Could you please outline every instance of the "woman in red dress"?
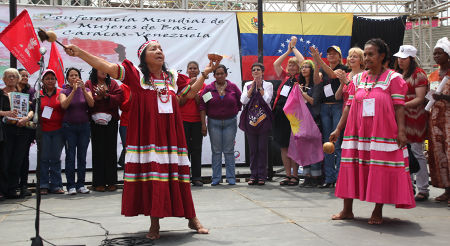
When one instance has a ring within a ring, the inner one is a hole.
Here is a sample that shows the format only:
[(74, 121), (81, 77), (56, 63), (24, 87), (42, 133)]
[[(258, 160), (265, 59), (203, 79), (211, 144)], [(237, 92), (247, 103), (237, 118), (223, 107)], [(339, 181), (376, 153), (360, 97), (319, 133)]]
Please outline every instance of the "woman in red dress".
[(193, 98), (202, 87), (207, 75), (217, 67), (222, 59), (218, 57), (210, 62), (193, 85), (189, 85), (189, 77), (167, 70), (165, 63), (165, 55), (158, 41), (152, 40), (144, 43), (138, 50), (139, 66), (134, 66), (132, 62), (126, 59), (121, 65), (108, 62), (85, 51), (74, 45), (68, 45), (65, 50), (68, 55), (79, 57), (98, 70), (108, 73), (111, 77), (119, 79), (129, 87), (132, 95), (130, 111), (130, 119), (127, 134), (127, 149), (122, 202), (122, 214), (126, 216), (135, 216), (142, 214), (150, 216), (151, 224), (147, 238), (154, 239), (159, 239), (159, 219), (166, 217), (186, 217), (189, 221), (188, 227), (204, 235), (209, 231), (202, 226), (196, 216), (190, 188), (189, 175), (190, 162), (187, 156), (187, 151), (181, 115), (177, 100), (177, 95), (189, 98)]

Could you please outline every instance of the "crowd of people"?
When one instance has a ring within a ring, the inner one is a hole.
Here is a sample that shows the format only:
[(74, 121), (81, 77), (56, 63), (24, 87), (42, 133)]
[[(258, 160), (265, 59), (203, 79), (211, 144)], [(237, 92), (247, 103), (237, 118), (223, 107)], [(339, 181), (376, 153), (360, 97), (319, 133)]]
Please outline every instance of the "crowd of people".
[[(416, 202), (429, 199), (429, 177), (433, 186), (445, 189), (444, 193), (434, 199), (450, 204), (450, 150), (450, 82), (439, 86), (446, 76), (450, 76), (450, 43), (446, 37), (437, 42), (433, 55), (440, 68), (428, 76), (416, 61), (417, 48), (404, 44), (392, 57), (387, 43), (380, 39), (370, 39), (363, 48), (350, 48), (344, 65), (341, 48), (332, 44), (326, 51), (327, 64), (316, 47), (309, 47), (310, 61), (296, 48), (297, 38), (292, 36), (286, 52), (273, 63), (273, 67), (281, 82), (277, 89), (271, 82), (264, 80), (265, 65), (256, 63), (251, 66), (253, 80), (245, 83), (241, 88), (227, 78), (228, 70), (219, 57), (214, 55), (201, 73), (198, 62), (192, 61), (187, 64), (187, 76), (168, 69), (164, 61), (165, 57), (160, 44), (154, 40), (145, 42), (138, 51), (140, 65), (136, 66), (126, 59), (122, 64), (110, 63), (87, 52), (74, 45), (68, 45), (65, 50), (68, 55), (79, 57), (93, 67), (88, 81), (83, 82), (79, 68), (69, 68), (66, 72), (66, 82), (62, 88), (57, 88), (56, 73), (50, 69), (43, 71), (40, 110), (35, 112), (35, 91), (28, 83), (27, 70), (5, 69), (3, 76), (6, 87), (1, 89), (0, 180), (0, 200), (32, 195), (27, 188), (30, 146), (35, 139), (36, 131), (28, 124), (37, 112), (42, 128), (42, 149), (40, 157), (40, 194), (86, 194), (90, 192), (85, 185), (87, 145), (92, 144), (92, 188), (98, 192), (117, 190), (117, 166), (125, 166), (122, 212), (127, 217), (142, 214), (151, 216), (151, 226), (147, 237), (154, 239), (159, 238), (159, 218), (174, 216), (189, 218), (189, 227), (201, 233), (207, 233), (196, 217), (189, 185), (204, 186), (201, 171), (202, 138), (208, 135), (211, 143), (212, 177), (211, 187), (222, 183), (222, 165), (224, 159), (226, 183), (236, 185), (234, 150), (237, 128), (244, 130), (249, 148), (251, 175), (247, 185), (264, 185), (268, 177), (268, 145), (270, 134), (280, 150), (286, 176), (281, 180), (280, 185), (305, 187), (336, 188), (335, 195), (343, 199), (343, 210), (331, 219), (353, 219), (353, 198), (376, 203), (369, 224), (381, 224), (383, 203), (394, 204), (400, 208), (413, 208)], [(325, 153), (323, 161), (303, 167), (304, 181), (300, 184), (299, 165), (287, 155), (292, 133), (291, 124), (283, 109), (292, 90), (296, 85), (300, 88), (301, 94), (314, 121), (320, 129), (324, 142), (332, 141), (335, 146), (334, 153)], [(10, 95), (13, 91), (28, 94), (29, 110), (27, 115), (18, 117), (11, 104)], [(410, 175), (408, 147), (419, 164), (419, 172)], [(63, 148), (66, 154), (65, 161), (66, 191), (62, 188), (61, 155)], [(123, 149), (118, 158), (116, 137), (119, 131)], [(428, 101), (434, 102), (429, 113), (424, 108)], [(428, 141), (428, 160), (424, 153), (424, 141)], [(210, 73), (214, 76), (214, 81), (205, 85)], [(395, 63), (393, 68), (388, 67), (391, 60)], [(246, 118), (237, 116), (241, 110)]]

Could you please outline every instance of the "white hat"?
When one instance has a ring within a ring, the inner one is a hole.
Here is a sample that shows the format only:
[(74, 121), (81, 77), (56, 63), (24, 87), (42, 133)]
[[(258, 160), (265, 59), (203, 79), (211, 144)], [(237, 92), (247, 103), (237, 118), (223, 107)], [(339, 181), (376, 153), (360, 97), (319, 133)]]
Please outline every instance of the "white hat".
[(446, 54), (447, 53), (450, 57), (450, 42), (447, 37), (444, 37), (438, 40), (434, 49), (438, 48), (442, 48)]
[(417, 51), (417, 50), (414, 46), (408, 45), (401, 45), (399, 51), (395, 54), (393, 55), (396, 57), (403, 58), (412, 57), (416, 57)]

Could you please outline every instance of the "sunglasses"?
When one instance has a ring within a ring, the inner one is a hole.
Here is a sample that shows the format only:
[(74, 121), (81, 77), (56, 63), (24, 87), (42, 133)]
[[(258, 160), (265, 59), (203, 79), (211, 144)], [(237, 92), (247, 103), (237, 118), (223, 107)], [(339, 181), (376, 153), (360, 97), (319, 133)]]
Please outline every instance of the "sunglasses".
[(254, 68), (250, 71), (254, 72), (258, 71), (262, 71), (262, 69), (258, 68)]

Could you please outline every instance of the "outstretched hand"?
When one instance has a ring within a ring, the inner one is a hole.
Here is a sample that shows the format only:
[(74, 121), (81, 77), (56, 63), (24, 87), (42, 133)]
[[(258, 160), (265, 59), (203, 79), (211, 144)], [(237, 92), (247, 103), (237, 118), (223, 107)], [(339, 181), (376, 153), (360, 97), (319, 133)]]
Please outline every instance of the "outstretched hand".
[(297, 37), (296, 36), (292, 36), (291, 39), (290, 43), (289, 44), (289, 49), (291, 49), (296, 46), (297, 41)]
[(219, 66), (221, 61), (223, 57), (219, 55), (217, 55), (212, 59), (210, 59), (210, 61), (208, 65), (205, 68), (204, 72), (207, 74), (211, 73), (213, 71)]
[(64, 51), (65, 51), (67, 55), (72, 56), (78, 57), (80, 54), (81, 49), (78, 46), (71, 44), (67, 45), (66, 44)]
[(315, 59), (318, 59), (316, 58), (320, 59), (321, 57), (321, 53), (319, 53), (318, 49), (316, 47), (310, 46), (309, 49), (310, 51), (309, 52), (311, 56)]

